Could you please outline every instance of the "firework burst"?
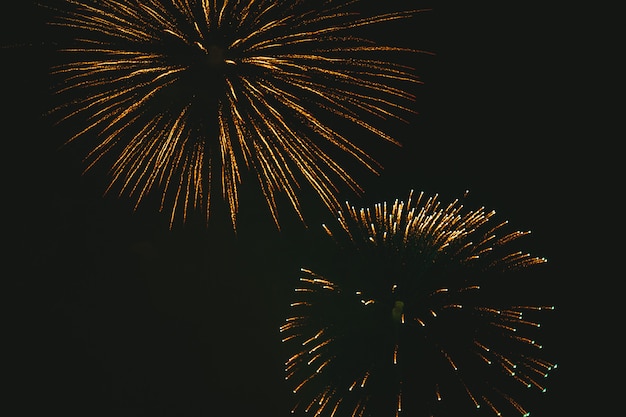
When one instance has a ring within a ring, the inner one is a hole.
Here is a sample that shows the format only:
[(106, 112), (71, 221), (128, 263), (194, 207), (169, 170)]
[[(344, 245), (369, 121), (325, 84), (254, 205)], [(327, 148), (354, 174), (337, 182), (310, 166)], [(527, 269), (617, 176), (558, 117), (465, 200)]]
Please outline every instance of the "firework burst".
[(465, 210), (458, 200), (444, 206), (437, 198), (410, 194), (407, 201), (376, 204), (373, 209), (356, 209), (348, 204), (339, 214), (337, 228), (323, 227), (339, 246), (342, 262), (334, 260), (329, 274), (303, 268), (291, 315), (280, 329), (287, 350), (286, 377), (298, 401), (292, 412), (323, 416), (528, 416), (529, 412), (520, 398), (546, 390), (546, 376), (557, 365), (542, 359), (542, 345), (535, 339), (540, 327), (539, 319), (554, 307), (520, 303), (516, 293), (510, 301), (506, 295), (489, 289), (489, 285), (520, 273), (528, 267), (543, 264), (546, 260), (512, 248), (518, 240), (530, 232), (505, 232), (507, 221), (493, 225), (494, 213), (483, 208), (473, 211)]
[(397, 140), (375, 124), (390, 119), (404, 120), (413, 110), (408, 106), (415, 98), (406, 87), (420, 83), (412, 68), (386, 59), (397, 54), (422, 52), (410, 49), (377, 44), (364, 36), (361, 29), (414, 16), (419, 10), (399, 11), (363, 16), (356, 12), (360, 1), (221, 0), (62, 0), (63, 7), (53, 8), (56, 16), (51, 24), (69, 32), (73, 44), (62, 50), (66, 59), (52, 70), (61, 79), (56, 92), (64, 104), (53, 110), (60, 121), (73, 120), (81, 125), (67, 142), (82, 138), (91, 144), (86, 160), (87, 170), (99, 162), (109, 164), (111, 180), (107, 192), (113, 188), (136, 199), (137, 206), (154, 189), (161, 195), (161, 208), (171, 212), (170, 225), (179, 214), (185, 219), (189, 210), (201, 209), (209, 215), (212, 184), (217, 183), (222, 197), (228, 204), (233, 228), (236, 224), (243, 171), (254, 172), (278, 228), (277, 198), (282, 192), (303, 221), (298, 194), (302, 183), (308, 183), (330, 210), (339, 208), (336, 197), (341, 185), (358, 194), (362, 190), (347, 168), (335, 160), (338, 151), (374, 173), (382, 168), (353, 137), (373, 136), (398, 145)]

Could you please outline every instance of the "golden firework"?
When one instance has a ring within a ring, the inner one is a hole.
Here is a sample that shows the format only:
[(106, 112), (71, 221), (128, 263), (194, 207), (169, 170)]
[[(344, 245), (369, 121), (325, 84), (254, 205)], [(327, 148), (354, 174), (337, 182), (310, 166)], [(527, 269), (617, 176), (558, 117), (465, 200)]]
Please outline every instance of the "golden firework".
[(375, 173), (382, 168), (355, 139), (367, 132), (396, 145), (400, 144), (375, 123), (390, 118), (405, 120), (403, 116), (415, 112), (407, 105), (416, 98), (405, 87), (420, 83), (412, 68), (387, 59), (391, 54), (423, 52), (412, 49), (380, 45), (365, 37), (361, 29), (414, 16), (419, 10), (396, 11), (365, 16), (358, 14), (358, 2), (321, 2), (315, 10), (310, 1), (276, 0), (64, 0), (66, 6), (51, 24), (69, 30), (74, 44), (62, 50), (68, 59), (53, 69), (54, 74), (62, 78), (56, 93), (65, 101), (52, 112), (62, 112), (61, 121), (76, 120), (82, 124), (68, 142), (81, 138), (92, 142), (86, 170), (105, 159), (112, 158), (108, 192), (113, 186), (136, 199), (137, 206), (155, 188), (161, 193), (161, 209), (170, 206), (170, 228), (179, 212), (185, 220), (189, 209), (204, 209), (208, 220), (212, 183), (217, 180), (235, 229), (243, 170), (254, 172), (278, 228), (277, 193), (284, 193), (300, 219), (304, 221), (298, 196), (301, 181), (309, 184), (329, 209), (336, 210), (340, 183), (354, 192), (362, 191), (352, 174), (337, 161), (337, 150), (357, 160), (360, 165)]
[(465, 209), (459, 200), (443, 205), (437, 195), (429, 197), (411, 192), (407, 200), (358, 209), (346, 203), (333, 227), (323, 227), (338, 246), (340, 255), (328, 265), (302, 269), (290, 315), (280, 329), (286, 349), (285, 377), (297, 401), (292, 411), (295, 415), (338, 416), (430, 416), (467, 415), (528, 416), (529, 410), (518, 397), (531, 398), (532, 392), (546, 392), (546, 376), (557, 365), (544, 359), (543, 346), (537, 339), (542, 316), (554, 306), (529, 303), (515, 291), (511, 294), (493, 289), (499, 282), (530, 267), (545, 263), (546, 259), (519, 250), (513, 245), (530, 231), (505, 231), (509, 222), (493, 223), (495, 211)]

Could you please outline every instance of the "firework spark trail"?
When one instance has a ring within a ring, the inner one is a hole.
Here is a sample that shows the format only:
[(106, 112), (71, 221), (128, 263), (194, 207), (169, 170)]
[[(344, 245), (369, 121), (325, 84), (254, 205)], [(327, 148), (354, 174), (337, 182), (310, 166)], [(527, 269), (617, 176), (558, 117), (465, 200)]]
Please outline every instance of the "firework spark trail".
[[(396, 415), (425, 416), (457, 415), (460, 411), (467, 415), (529, 415), (514, 393), (521, 389), (546, 392), (545, 379), (556, 365), (541, 358), (542, 345), (533, 337), (540, 326), (539, 318), (554, 306), (516, 304), (502, 305), (502, 295), (484, 294), (494, 276), (545, 263), (546, 259), (513, 249), (514, 243), (529, 233), (520, 231), (505, 232), (506, 221), (491, 225), (496, 212), (483, 209), (468, 210), (457, 200), (442, 206), (437, 195), (429, 197), (411, 192), (407, 200), (376, 204), (373, 208), (358, 209), (348, 204), (338, 214), (336, 227), (322, 226), (346, 256), (347, 270), (332, 266), (336, 279), (303, 267), (296, 293), (298, 297), (291, 305), (292, 314), (280, 329), (285, 346), (293, 353), (285, 365), (285, 376), (298, 400), (294, 413), (306, 410), (320, 416), (330, 416), (338, 410), (345, 415), (391, 416)], [(450, 414), (450, 407), (462, 407)]]
[(51, 111), (62, 122), (79, 118), (84, 124), (67, 142), (81, 138), (94, 144), (88, 154), (86, 171), (112, 155), (110, 191), (114, 186), (136, 199), (137, 205), (156, 187), (162, 192), (161, 210), (170, 204), (170, 228), (180, 211), (184, 220), (189, 209), (203, 209), (209, 218), (212, 169), (218, 169), (222, 196), (229, 206), (232, 224), (235, 229), (243, 169), (254, 170), (273, 218), (279, 228), (277, 193), (284, 193), (301, 220), (305, 222), (297, 195), (302, 180), (311, 185), (328, 209), (338, 210), (337, 194), (341, 183), (356, 194), (362, 191), (354, 177), (335, 160), (337, 149), (376, 174), (382, 167), (352, 138), (362, 134), (355, 130), (350, 139), (333, 123), (340, 119), (390, 143), (400, 145), (393, 136), (375, 125), (386, 118), (406, 122), (405, 115), (416, 113), (408, 104), (416, 100), (406, 87), (421, 83), (413, 68), (385, 59), (395, 53), (425, 53), (414, 49), (383, 45), (362, 37), (358, 29), (412, 17), (422, 10), (411, 10), (362, 16), (355, 12), (359, 2), (323, 2), (323, 9), (313, 10), (302, 1), (247, 0), (118, 0), (86, 1), (64, 0), (64, 7), (55, 9), (56, 18), (50, 24), (72, 32), (73, 44), (62, 50), (68, 60), (52, 69), (61, 80), (56, 93), (66, 101)]

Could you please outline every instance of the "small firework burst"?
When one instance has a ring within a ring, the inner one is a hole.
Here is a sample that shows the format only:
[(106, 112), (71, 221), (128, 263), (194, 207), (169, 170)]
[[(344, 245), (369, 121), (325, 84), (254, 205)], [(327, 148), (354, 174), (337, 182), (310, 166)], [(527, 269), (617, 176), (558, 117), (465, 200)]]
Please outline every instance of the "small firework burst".
[(428, 197), (411, 193), (406, 201), (376, 204), (372, 209), (356, 209), (348, 204), (339, 214), (337, 228), (323, 226), (329, 236), (340, 246), (343, 263), (334, 261), (330, 272), (322, 273), (303, 268), (295, 302), (291, 304), (292, 315), (280, 329), (290, 356), (286, 363), (286, 377), (297, 399), (293, 412), (324, 416), (503, 416), (525, 416), (529, 414), (520, 397), (546, 389), (546, 376), (556, 365), (542, 358), (542, 346), (535, 338), (539, 331), (542, 315), (554, 306), (528, 305), (489, 289), (492, 282), (547, 261), (513, 248), (519, 239), (531, 232), (507, 231), (508, 222), (493, 223), (495, 212), (483, 209), (465, 210), (458, 200), (446, 205), (439, 203), (438, 196)]
[[(52, 111), (61, 121), (72, 120), (81, 125), (68, 143), (80, 138), (91, 143), (86, 160), (87, 170), (99, 162), (110, 166), (110, 187), (141, 202), (154, 189), (161, 195), (161, 208), (171, 212), (171, 223), (178, 214), (186, 218), (188, 210), (203, 209), (208, 218), (212, 185), (219, 184), (221, 197), (228, 203), (233, 228), (236, 224), (243, 171), (254, 172), (278, 228), (277, 193), (283, 193), (303, 221), (298, 194), (303, 182), (312, 188), (331, 211), (339, 208), (336, 197), (341, 185), (356, 193), (363, 191), (344, 164), (336, 156), (343, 154), (374, 173), (382, 166), (363, 149), (362, 133), (398, 145), (397, 140), (376, 124), (387, 119), (405, 120), (414, 110), (409, 107), (415, 98), (408, 87), (421, 83), (411, 67), (390, 61), (399, 54), (422, 51), (378, 44), (366, 37), (361, 29), (414, 16), (419, 10), (396, 11), (365, 16), (358, 14), (359, 1), (237, 0), (62, 0), (64, 6), (55, 9), (56, 17), (51, 24), (68, 30), (72, 45), (61, 49), (66, 59), (52, 71), (60, 80), (56, 93), (63, 103)], [(356, 126), (349, 138), (345, 133)]]

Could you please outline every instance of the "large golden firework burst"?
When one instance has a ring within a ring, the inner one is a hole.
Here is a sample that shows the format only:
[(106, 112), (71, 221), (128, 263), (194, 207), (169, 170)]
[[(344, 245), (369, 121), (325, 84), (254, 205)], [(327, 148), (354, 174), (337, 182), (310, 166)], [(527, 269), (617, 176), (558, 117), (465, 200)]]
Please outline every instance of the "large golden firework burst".
[(136, 199), (137, 206), (153, 189), (161, 193), (161, 209), (171, 210), (170, 227), (179, 214), (184, 220), (191, 209), (205, 210), (208, 219), (212, 184), (217, 183), (229, 207), (232, 224), (235, 229), (243, 170), (254, 171), (275, 222), (279, 228), (276, 197), (283, 192), (300, 218), (304, 220), (298, 195), (302, 183), (308, 183), (329, 209), (336, 210), (340, 184), (357, 193), (363, 190), (343, 163), (337, 162), (337, 151), (348, 155), (375, 173), (382, 167), (358, 143), (365, 133), (398, 145), (398, 141), (376, 123), (391, 119), (405, 120), (407, 114), (416, 113), (409, 105), (415, 98), (405, 87), (421, 83), (411, 67), (387, 59), (394, 54), (422, 52), (417, 50), (377, 44), (363, 34), (363, 28), (411, 17), (421, 10), (392, 11), (361, 16), (358, 1), (235, 0), (62, 0), (63, 7), (55, 8), (56, 17), (50, 24), (68, 31), (72, 44), (62, 49), (66, 59), (52, 70), (61, 80), (56, 91), (64, 103), (53, 110), (61, 121), (74, 120), (79, 126), (68, 142), (81, 138), (91, 143), (85, 169), (106, 161), (111, 167), (110, 187)]

